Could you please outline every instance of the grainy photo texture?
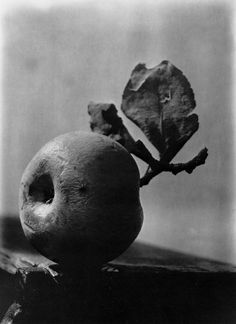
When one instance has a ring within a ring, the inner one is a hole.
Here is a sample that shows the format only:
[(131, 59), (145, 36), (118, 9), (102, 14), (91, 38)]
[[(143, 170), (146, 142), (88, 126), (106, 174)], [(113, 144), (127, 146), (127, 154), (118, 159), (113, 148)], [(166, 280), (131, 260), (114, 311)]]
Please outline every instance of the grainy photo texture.
[[(0, 264), (3, 274), (0, 313), (3, 323), (43, 323), (42, 312), (37, 310), (32, 320), (32, 310), (36, 308), (50, 310), (54, 315), (45, 315), (48, 323), (76, 323), (80, 320), (84, 323), (159, 323), (214, 323), (218, 315), (219, 323), (234, 322), (233, 302), (235, 298), (236, 232), (234, 185), (234, 123), (233, 90), (234, 82), (233, 3), (222, 1), (102, 1), (57, 2), (39, 5), (32, 3), (10, 7), (1, 15), (3, 41), (2, 52), (2, 150), (1, 154), (2, 186), (0, 229), (2, 254)], [(22, 279), (20, 298), (13, 298), (14, 290), (8, 279), (8, 273)], [(226, 274), (218, 288), (212, 275), (206, 280), (202, 273)], [(55, 288), (59, 296), (55, 303), (41, 304), (42, 296), (55, 296)], [(36, 291), (31, 305), (21, 301), (21, 297)], [(212, 312), (205, 310), (207, 291), (212, 302)], [(69, 295), (69, 306), (61, 300), (63, 294), (61, 288)], [(215, 297), (222, 295), (227, 299), (227, 307)], [(187, 312), (184, 306), (187, 299), (189, 303)], [(193, 287), (197, 279), (198, 284), (195, 293)]]

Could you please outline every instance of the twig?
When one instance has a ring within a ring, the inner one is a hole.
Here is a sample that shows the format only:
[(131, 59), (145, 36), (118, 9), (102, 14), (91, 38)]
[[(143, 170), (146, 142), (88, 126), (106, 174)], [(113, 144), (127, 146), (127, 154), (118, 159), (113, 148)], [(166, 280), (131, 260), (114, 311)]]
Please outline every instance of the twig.
[(20, 303), (14, 302), (13, 302), (8, 309), (3, 318), (1, 322), (1, 324), (14, 324), (18, 322), (19, 318), (21, 315), (22, 311), (22, 307)]
[[(195, 168), (205, 163), (206, 159), (208, 155), (208, 150), (209, 149), (205, 148), (198, 153), (199, 154), (189, 161), (185, 163), (176, 163), (178, 164), (170, 163), (165, 163), (161, 161), (155, 160), (152, 156), (152, 160), (156, 161), (152, 161), (152, 165), (149, 164), (151, 168), (152, 169), (148, 168), (146, 172), (142, 178), (140, 180), (140, 187), (141, 187), (148, 184), (151, 180), (153, 178), (162, 172), (170, 172), (174, 174), (175, 175), (179, 173), (180, 172), (185, 171), (188, 173), (192, 173)], [(149, 154), (151, 154), (150, 151)]]
[[(178, 148), (176, 151), (176, 145), (172, 147), (172, 151), (168, 150), (168, 154), (159, 160), (155, 159), (141, 140), (135, 141), (124, 125), (122, 119), (118, 116), (116, 108), (114, 104), (90, 103), (88, 107), (88, 111), (91, 118), (90, 123), (92, 131), (105, 135), (115, 140), (125, 147), (128, 151), (139, 158), (147, 164), (148, 168), (145, 174), (140, 180), (140, 187), (148, 184), (151, 180), (153, 178), (164, 171), (171, 172), (175, 175), (180, 172), (183, 171), (190, 173), (198, 166), (205, 163), (206, 158), (208, 154), (206, 148), (201, 151), (198, 155), (188, 162), (186, 163), (171, 164), (170, 162), (186, 141), (176, 142), (178, 144)], [(161, 135), (164, 136), (163, 134), (162, 123), (163, 115), (161, 115)], [(198, 127), (198, 123), (195, 116), (194, 120), (197, 124), (197, 128), (193, 128), (195, 132)]]
[(130, 152), (139, 158), (143, 161), (147, 163), (152, 169), (154, 169), (156, 168), (158, 163), (159, 163), (152, 155), (141, 140), (139, 140), (135, 142)]

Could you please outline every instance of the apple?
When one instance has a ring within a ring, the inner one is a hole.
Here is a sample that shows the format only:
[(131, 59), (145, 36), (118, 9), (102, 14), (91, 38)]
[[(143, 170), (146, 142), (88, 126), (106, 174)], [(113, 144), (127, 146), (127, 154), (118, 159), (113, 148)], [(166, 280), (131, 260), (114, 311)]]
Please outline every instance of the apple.
[(114, 259), (127, 249), (137, 236), (142, 226), (143, 215), (139, 197), (139, 173), (137, 165), (128, 151), (118, 143), (105, 136), (93, 133), (79, 132), (71, 132), (57, 137), (46, 144), (33, 158), (24, 171), (20, 185), (19, 198), (20, 219), (25, 235), (36, 249), (42, 254), (48, 258), (63, 265), (73, 264), (88, 265), (100, 265)]

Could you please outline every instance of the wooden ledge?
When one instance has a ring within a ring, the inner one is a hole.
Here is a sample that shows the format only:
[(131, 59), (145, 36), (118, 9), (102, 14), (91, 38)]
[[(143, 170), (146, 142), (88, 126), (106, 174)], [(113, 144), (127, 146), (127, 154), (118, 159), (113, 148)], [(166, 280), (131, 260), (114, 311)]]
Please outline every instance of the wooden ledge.
[(1, 324), (23, 324), (82, 323), (87, 324), (108, 323), (125, 324), (180, 323), (203, 323), (232, 324), (236, 323), (236, 266), (193, 256), (136, 242), (121, 256), (98, 270), (79, 272), (76, 262), (73, 271), (69, 272), (61, 269), (58, 265), (41, 256), (28, 245), (19, 226), (14, 233), (12, 225), (11, 241), (6, 241), (0, 252), (0, 318)]

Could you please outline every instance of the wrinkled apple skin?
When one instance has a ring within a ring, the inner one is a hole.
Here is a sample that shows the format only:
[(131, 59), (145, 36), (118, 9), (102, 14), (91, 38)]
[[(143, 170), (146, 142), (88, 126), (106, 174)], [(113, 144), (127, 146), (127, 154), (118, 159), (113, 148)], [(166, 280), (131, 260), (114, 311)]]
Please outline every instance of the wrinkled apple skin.
[(92, 133), (78, 132), (72, 132), (60, 136), (47, 143), (34, 157), (24, 171), (20, 185), (19, 200), (20, 218), (25, 235), (36, 249), (51, 260), (63, 264), (75, 263), (83, 265), (90, 264), (98, 265), (110, 261), (124, 252), (137, 236), (142, 226), (143, 216), (139, 198), (139, 171), (133, 158), (121, 145), (105, 136)]

